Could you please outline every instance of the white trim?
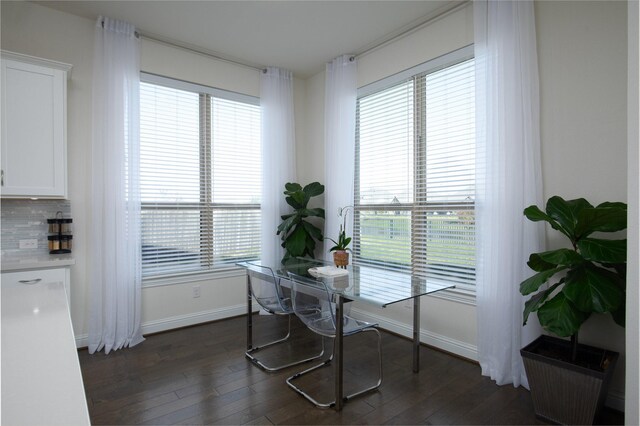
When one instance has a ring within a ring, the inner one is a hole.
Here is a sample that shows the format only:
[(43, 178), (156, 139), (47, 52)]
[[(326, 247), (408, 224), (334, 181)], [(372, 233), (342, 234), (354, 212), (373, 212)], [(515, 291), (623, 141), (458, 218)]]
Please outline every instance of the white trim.
[(445, 54), (413, 67), (358, 88), (357, 93), (358, 99), (378, 92), (393, 86), (407, 80), (416, 75), (426, 73), (431, 73), (455, 64), (465, 61), (474, 57), (474, 45), (469, 45)]
[(453, 289), (445, 290), (437, 292), (427, 295), (428, 297), (432, 297), (446, 300), (458, 303), (472, 306), (476, 306), (476, 295), (475, 291), (466, 290), (455, 288)]
[[(151, 334), (213, 321), (229, 318), (237, 316), (246, 315), (247, 305), (244, 303), (241, 304), (204, 311), (170, 317), (146, 322), (141, 325), (143, 335)], [(88, 346), (88, 334), (75, 335), (76, 345), (77, 348), (83, 348)], [(259, 311), (256, 307), (254, 313)]]
[[(470, 360), (477, 361), (477, 347), (474, 345), (422, 329), (420, 335), (420, 342)], [(376, 315), (366, 311), (355, 308), (351, 308), (351, 315), (358, 319), (379, 324), (380, 328), (400, 335), (412, 339), (412, 326), (408, 324), (390, 319), (384, 316)]]
[(143, 278), (142, 284), (142, 288), (148, 288), (172, 285), (184, 284), (189, 283), (206, 281), (237, 277), (241, 277), (246, 276), (246, 272), (244, 268), (236, 267), (201, 273), (193, 273), (180, 275)]
[[(65, 63), (48, 59), (36, 57), (11, 51), (3, 50), (1, 52), (2, 59), (12, 59), (37, 65), (61, 70), (67, 73), (66, 78), (70, 79), (73, 66), (70, 64)], [(66, 89), (65, 92), (66, 95)]]
[(244, 103), (257, 106), (260, 106), (260, 99), (257, 97), (240, 93), (211, 87), (172, 78), (162, 76), (146, 72), (140, 72), (140, 80), (143, 82), (196, 93), (205, 93), (217, 98), (220, 98)]

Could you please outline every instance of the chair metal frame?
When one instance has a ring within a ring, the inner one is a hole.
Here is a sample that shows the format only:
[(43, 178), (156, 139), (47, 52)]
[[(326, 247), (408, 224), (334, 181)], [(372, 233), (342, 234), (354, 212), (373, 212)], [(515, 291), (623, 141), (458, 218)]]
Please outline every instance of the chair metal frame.
[[(249, 298), (253, 297), (262, 309), (271, 314), (279, 316), (288, 316), (288, 325), (287, 334), (283, 337), (267, 343), (257, 346), (252, 346), (252, 337), (248, 341), (247, 348), (245, 355), (253, 364), (268, 372), (276, 372), (287, 368), (293, 366), (309, 362), (322, 357), (325, 351), (324, 344), (324, 339), (322, 339), (322, 348), (319, 354), (300, 360), (295, 360), (289, 363), (274, 366), (268, 365), (253, 355), (255, 353), (275, 345), (289, 341), (291, 334), (291, 317), (294, 315), (293, 308), (288, 306), (286, 302), (291, 300), (284, 297), (280, 284), (280, 280), (276, 276), (270, 267), (259, 265), (252, 265), (260, 268), (265, 271), (261, 279), (272, 282), (274, 286), (276, 304), (270, 305), (263, 304), (258, 296), (256, 296), (251, 280), (251, 272), (247, 271), (247, 285)], [(248, 333), (252, 333), (252, 322), (249, 316)], [(252, 312), (248, 311), (246, 315), (251, 316)]]
[[(336, 404), (336, 400), (324, 403), (318, 401), (306, 392), (294, 384), (293, 381), (315, 370), (331, 365), (336, 352), (336, 344), (339, 337), (337, 333), (336, 318), (336, 314), (332, 307), (331, 294), (326, 285), (321, 279), (315, 282), (318, 286), (313, 286), (316, 291), (321, 290), (326, 296), (333, 324), (333, 333), (329, 331), (323, 331), (314, 327), (309, 327), (309, 329), (322, 336), (334, 339), (333, 349), (330, 357), (321, 363), (297, 373), (285, 380), (289, 387), (319, 408), (333, 408)], [(376, 332), (378, 339), (378, 366), (379, 374), (378, 381), (372, 386), (357, 391), (351, 394), (343, 396), (342, 401), (345, 402), (365, 393), (373, 391), (379, 388), (383, 379), (381, 345), (381, 335), (377, 328), (377, 324), (358, 321), (359, 327), (349, 331), (342, 331), (342, 337), (347, 337), (362, 332)], [(311, 287), (307, 278), (292, 273), (288, 273), (292, 283), (292, 292), (291, 299), (293, 304), (294, 312), (298, 315), (296, 311), (296, 293), (298, 290), (297, 286)], [(340, 312), (343, 317), (343, 323), (356, 320)], [(342, 375), (342, 371), (339, 375), (341, 381)], [(342, 368), (342, 365), (335, 367)]]

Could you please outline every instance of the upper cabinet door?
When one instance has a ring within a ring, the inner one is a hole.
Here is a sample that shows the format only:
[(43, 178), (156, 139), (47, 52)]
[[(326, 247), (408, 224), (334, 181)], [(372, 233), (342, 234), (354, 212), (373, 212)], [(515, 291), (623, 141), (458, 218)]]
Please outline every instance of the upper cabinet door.
[(67, 73), (71, 66), (3, 52), (2, 56), (1, 103), (1, 123), (2, 129), (0, 190), (3, 197), (21, 198), (26, 197), (67, 198), (66, 141), (66, 89)]

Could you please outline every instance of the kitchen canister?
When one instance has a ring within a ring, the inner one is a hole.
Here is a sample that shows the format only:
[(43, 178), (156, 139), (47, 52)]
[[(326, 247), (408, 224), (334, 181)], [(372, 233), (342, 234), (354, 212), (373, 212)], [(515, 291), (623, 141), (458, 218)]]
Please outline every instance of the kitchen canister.
[(58, 211), (56, 214), (56, 218), (51, 219), (47, 219), (49, 233), (54, 234), (48, 236), (48, 245), (50, 254), (55, 254), (72, 253), (72, 244), (71, 225), (73, 221), (71, 218), (63, 218), (62, 212)]

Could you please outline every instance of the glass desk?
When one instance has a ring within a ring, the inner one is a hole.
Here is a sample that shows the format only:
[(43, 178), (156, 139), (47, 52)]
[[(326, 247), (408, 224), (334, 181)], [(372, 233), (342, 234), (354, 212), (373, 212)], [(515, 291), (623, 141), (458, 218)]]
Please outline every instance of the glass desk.
[[(413, 299), (413, 372), (419, 372), (420, 318), (420, 296), (434, 293), (442, 290), (454, 288), (455, 284), (419, 277), (406, 272), (386, 271), (378, 268), (351, 265), (347, 267), (348, 275), (332, 277), (323, 276), (322, 280), (327, 283), (336, 307), (336, 336), (334, 362), (336, 409), (341, 410), (343, 403), (343, 335), (342, 330), (343, 304), (352, 301), (358, 301), (384, 308), (392, 304), (407, 300)], [(259, 261), (238, 262), (238, 266), (247, 269), (247, 350), (252, 349), (252, 308), (251, 277), (265, 278), (265, 267), (270, 268), (284, 287), (290, 286), (288, 273), (294, 273), (312, 280), (317, 280), (308, 271), (313, 268), (332, 264), (321, 260), (307, 259), (298, 259), (285, 265), (269, 265)]]

